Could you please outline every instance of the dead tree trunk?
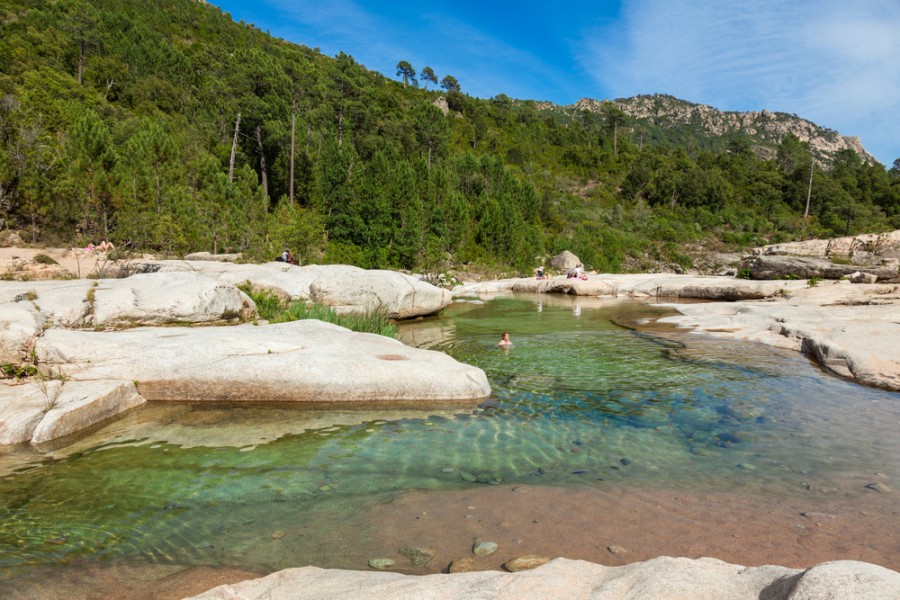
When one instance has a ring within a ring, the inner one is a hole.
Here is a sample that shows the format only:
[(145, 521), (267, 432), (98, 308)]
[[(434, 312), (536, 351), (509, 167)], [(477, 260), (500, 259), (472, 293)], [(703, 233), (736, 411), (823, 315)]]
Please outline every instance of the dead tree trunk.
[(803, 218), (808, 220), (810, 206), (812, 185), (813, 181), (814, 164), (811, 160), (808, 188), (804, 213)]
[(295, 157), (295, 120), (296, 106), (292, 106), (291, 123), (291, 145), (290, 166), (289, 197), (290, 205), (293, 209), (294, 203), (294, 179)]
[(79, 44), (79, 55), (78, 66), (77, 81), (80, 86), (83, 82), (84, 54), (84, 41)]
[(255, 129), (255, 136), (260, 159), (261, 185), (262, 185), (266, 211), (268, 211), (268, 200), (269, 196), (268, 189), (268, 184), (266, 160), (264, 150), (262, 139), (262, 131), (261, 126), (259, 123)]
[(233, 183), (234, 168), (237, 144), (238, 140), (240, 120), (240, 113), (238, 113), (236, 119), (234, 129), (234, 133), (229, 165), (229, 174), (228, 179), (229, 183)]

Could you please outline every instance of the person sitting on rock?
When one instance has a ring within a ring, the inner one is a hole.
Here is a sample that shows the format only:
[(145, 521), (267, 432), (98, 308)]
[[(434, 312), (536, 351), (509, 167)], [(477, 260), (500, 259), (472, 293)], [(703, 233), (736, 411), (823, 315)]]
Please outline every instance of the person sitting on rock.
[(543, 266), (539, 266), (534, 270), (534, 274), (536, 279), (544, 279), (544, 268)]

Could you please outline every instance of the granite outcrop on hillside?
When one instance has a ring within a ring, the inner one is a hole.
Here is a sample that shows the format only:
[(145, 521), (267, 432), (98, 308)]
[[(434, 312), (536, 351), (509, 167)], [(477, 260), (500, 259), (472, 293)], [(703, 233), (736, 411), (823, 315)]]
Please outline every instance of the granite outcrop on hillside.
[(641, 95), (612, 101), (602, 101), (586, 98), (580, 100), (571, 108), (578, 110), (601, 111), (605, 102), (611, 102), (617, 108), (633, 118), (664, 129), (689, 126), (698, 128), (708, 135), (723, 138), (736, 133), (741, 134), (756, 142), (760, 151), (767, 156), (774, 156), (774, 149), (788, 133), (794, 134), (801, 142), (808, 142), (817, 157), (829, 159), (842, 150), (852, 150), (866, 163), (875, 163), (876, 159), (864, 148), (858, 137), (841, 135), (835, 131), (818, 125), (806, 119), (790, 114), (765, 110), (744, 112), (724, 111), (706, 105), (693, 103), (666, 95)]

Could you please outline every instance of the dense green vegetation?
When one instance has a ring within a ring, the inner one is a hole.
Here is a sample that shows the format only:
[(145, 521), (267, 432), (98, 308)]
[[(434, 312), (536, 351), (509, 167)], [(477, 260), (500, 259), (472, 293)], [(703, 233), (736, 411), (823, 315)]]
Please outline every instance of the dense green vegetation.
[(285, 301), (270, 291), (254, 289), (248, 282), (239, 286), (255, 302), (260, 318), (275, 324), (306, 319), (314, 319), (331, 323), (359, 332), (373, 333), (384, 336), (398, 338), (400, 330), (384, 311), (373, 311), (363, 314), (338, 314), (329, 306), (307, 301)]
[[(503, 96), (482, 100), (464, 94), (465, 83), (448, 74), (431, 91), (368, 71), (344, 53), (332, 59), (315, 50), (276, 39), (248, 24), (237, 24), (217, 8), (190, 0), (0, 0), (0, 228), (21, 228), (34, 243), (83, 243), (111, 238), (120, 247), (176, 254), (203, 250), (272, 258), (287, 244), (305, 262), (342, 262), (364, 266), (440, 271), (465, 262), (529, 272), (540, 257), (571, 249), (590, 267), (606, 270), (639, 269), (659, 260), (689, 267), (691, 244), (734, 249), (767, 242), (900, 228), (900, 166), (865, 165), (852, 151), (841, 152), (830, 164), (814, 166), (808, 218), (804, 218), (812, 161), (809, 147), (790, 135), (781, 142), (775, 160), (757, 158), (746, 139), (733, 137), (724, 152), (687, 147), (646, 136), (613, 105), (571, 116)], [(432, 102), (443, 95), (451, 109), (447, 116)], [(423, 83), (435, 82), (437, 75), (422, 66)]]

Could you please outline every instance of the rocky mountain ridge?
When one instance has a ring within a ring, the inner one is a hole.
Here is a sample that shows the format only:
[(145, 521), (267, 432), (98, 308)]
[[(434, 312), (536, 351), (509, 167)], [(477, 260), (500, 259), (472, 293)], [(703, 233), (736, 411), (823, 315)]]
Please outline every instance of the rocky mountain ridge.
[(657, 94), (618, 99), (612, 101), (584, 98), (572, 105), (562, 108), (566, 110), (600, 112), (605, 104), (610, 102), (636, 122), (636, 129), (663, 130), (679, 129), (687, 135), (715, 138), (705, 143), (713, 148), (725, 146), (730, 136), (735, 134), (745, 136), (750, 142), (755, 151), (765, 158), (775, 157), (775, 148), (787, 134), (792, 133), (802, 142), (808, 142), (820, 162), (827, 163), (841, 150), (853, 150), (863, 161), (871, 164), (878, 161), (863, 146), (859, 138), (854, 136), (846, 136), (793, 114), (765, 110), (745, 112), (723, 111), (710, 106), (682, 100), (668, 95)]

